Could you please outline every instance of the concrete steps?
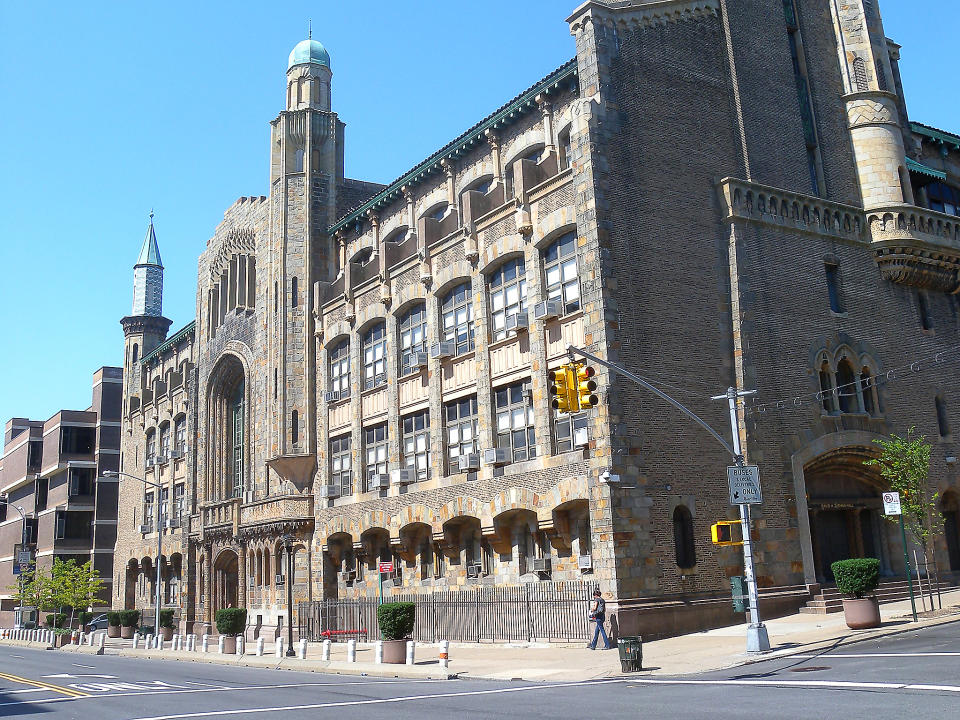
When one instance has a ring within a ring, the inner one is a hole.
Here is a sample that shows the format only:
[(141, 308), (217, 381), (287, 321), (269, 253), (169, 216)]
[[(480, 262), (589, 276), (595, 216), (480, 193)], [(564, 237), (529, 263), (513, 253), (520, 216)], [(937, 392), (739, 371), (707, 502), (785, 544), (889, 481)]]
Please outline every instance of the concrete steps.
[[(834, 586), (823, 589), (802, 607), (798, 611), (803, 614), (828, 614), (842, 611), (842, 595)], [(882, 581), (875, 593), (880, 604), (909, 599), (909, 585), (906, 579), (896, 578)], [(957, 585), (941, 579), (940, 586), (940, 593), (958, 589)], [(919, 606), (920, 603), (919, 597), (921, 590), (919, 584), (914, 579), (914, 591)], [(922, 581), (923, 591), (926, 592), (927, 585), (926, 578)], [(934, 593), (936, 593), (936, 583), (934, 583)]]

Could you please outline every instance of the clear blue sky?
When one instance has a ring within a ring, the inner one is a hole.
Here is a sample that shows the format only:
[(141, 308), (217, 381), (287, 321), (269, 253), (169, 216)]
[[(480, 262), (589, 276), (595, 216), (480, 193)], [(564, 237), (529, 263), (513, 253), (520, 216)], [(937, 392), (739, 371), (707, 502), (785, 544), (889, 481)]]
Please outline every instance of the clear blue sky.
[[(334, 109), (347, 124), (346, 173), (351, 177), (387, 183), (520, 91), (574, 55), (573, 40), (563, 20), (579, 0), (292, 2), (42, 2), (0, 2), (0, 168), (0, 318), (0, 423), (15, 415), (44, 420), (59, 409), (89, 406), (91, 374), (97, 367), (121, 363), (123, 338), (118, 320), (131, 310), (132, 270), (152, 207), (165, 268), (164, 310), (176, 329), (195, 317), (196, 260), (225, 210), (238, 196), (268, 193), (268, 122), (282, 109), (287, 55), (306, 34), (307, 19), (332, 56)], [(902, 69), (911, 119), (958, 132), (958, 96), (953, 87), (960, 3), (944, 0), (882, 1), (886, 32), (903, 45)]]

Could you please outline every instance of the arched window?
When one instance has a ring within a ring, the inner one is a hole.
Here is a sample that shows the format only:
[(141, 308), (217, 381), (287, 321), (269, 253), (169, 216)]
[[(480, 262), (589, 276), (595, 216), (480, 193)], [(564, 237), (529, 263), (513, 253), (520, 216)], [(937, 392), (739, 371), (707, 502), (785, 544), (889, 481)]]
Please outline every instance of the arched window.
[(494, 341), (507, 337), (507, 318), (526, 312), (526, 300), (527, 288), (525, 274), (525, 266), (523, 258), (517, 258), (506, 262), (493, 272), (489, 281), (490, 295), (491, 323)]
[(692, 514), (686, 506), (680, 505), (673, 510), (673, 524), (676, 564), (680, 569), (690, 569), (696, 565), (696, 556), (695, 539)]
[(428, 212), (426, 216), (441, 222), (446, 213), (448, 208), (448, 204), (446, 202), (435, 207)]
[(560, 159), (560, 169), (563, 170), (570, 168), (572, 164), (572, 151), (571, 132), (569, 128), (561, 133), (559, 137)]
[(856, 375), (848, 358), (842, 358), (838, 364), (836, 378), (840, 413), (852, 413), (859, 412), (859, 407)]
[(350, 396), (350, 347), (349, 340), (344, 340), (330, 350), (329, 359), (330, 384), (329, 390), (337, 394), (337, 399), (342, 399)]
[(146, 445), (145, 452), (146, 466), (151, 467), (156, 462), (156, 433), (154, 429), (149, 429), (146, 435)]
[(298, 307), (299, 303), (298, 292), (298, 279), (295, 275), (291, 281), (291, 307), (294, 308)]
[(832, 312), (839, 314), (844, 312), (840, 289), (839, 266), (835, 263), (825, 263), (825, 270), (830, 308)]
[(861, 92), (869, 90), (869, 85), (866, 70), (866, 65), (864, 60), (862, 57), (858, 57), (853, 60), (854, 80), (856, 87), (856, 91)]
[(166, 463), (170, 458), (170, 441), (171, 443), (170, 427), (169, 423), (165, 423), (160, 426), (159, 435), (160, 439), (159, 446), (160, 463)]
[(916, 296), (918, 310), (920, 319), (921, 329), (927, 331), (932, 329), (932, 323), (927, 300), (925, 293), (918, 289)]
[(485, 177), (477, 180), (466, 189), (464, 193), (473, 191), (485, 194), (489, 191), (492, 185), (492, 177)]
[(293, 172), (303, 172), (304, 168), (304, 156), (305, 152), (303, 148), (299, 148), (295, 151), (294, 155)]
[(134, 343), (132, 350), (132, 364), (138, 363), (139, 358), (139, 347), (137, 343)]
[(386, 327), (384, 322), (375, 325), (364, 335), (362, 344), (363, 358), (364, 388), (368, 389), (378, 387), (386, 384), (386, 367), (385, 363), (386, 353)]
[(821, 403), (823, 411), (831, 415), (836, 412), (833, 384), (833, 373), (826, 359), (821, 362), (819, 373)]
[(400, 360), (401, 376), (417, 371), (420, 366), (416, 353), (427, 353), (427, 335), (426, 308), (425, 304), (418, 304), (411, 308), (402, 318), (400, 324)]
[(946, 405), (944, 398), (938, 395), (935, 399), (935, 406), (936, 410), (939, 434), (942, 439), (950, 436), (950, 430)]
[(244, 429), (245, 423), (244, 400), (244, 383), (241, 379), (230, 402), (230, 415), (232, 426), (231, 458), (232, 464), (231, 470), (233, 485), (233, 497), (242, 497), (244, 486), (243, 474), (244, 462)]
[(544, 254), (544, 267), (546, 283), (545, 288), (547, 300), (559, 301), (561, 314), (573, 312), (579, 309), (581, 305), (576, 240), (576, 232), (569, 232), (561, 237), (549, 246)]
[(291, 441), (293, 445), (297, 445), (299, 442), (299, 432), (298, 411), (294, 409), (291, 414)]
[(876, 381), (869, 367), (862, 367), (860, 375), (860, 389), (863, 402), (864, 411), (872, 416), (878, 414), (878, 405), (876, 393)]
[(443, 333), (443, 341), (456, 344), (455, 356), (474, 350), (473, 306), (469, 281), (452, 289), (443, 299), (441, 310)]

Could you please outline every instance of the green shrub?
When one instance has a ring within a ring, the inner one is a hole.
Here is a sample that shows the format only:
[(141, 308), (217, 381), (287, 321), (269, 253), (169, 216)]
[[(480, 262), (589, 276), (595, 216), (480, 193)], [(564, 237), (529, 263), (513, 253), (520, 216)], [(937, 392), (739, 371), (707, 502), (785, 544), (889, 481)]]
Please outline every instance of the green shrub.
[(22, 625), (22, 629), (30, 630), (37, 629), (36, 621), (25, 621)]
[(80, 611), (78, 615), (79, 622), (81, 626), (88, 624), (92, 620), (94, 616), (94, 612), (84, 611)]
[(378, 624), (382, 635), (385, 640), (400, 640), (409, 637), (414, 629), (415, 621), (415, 604), (411, 602), (397, 602), (395, 603), (385, 603), (380, 605), (377, 610)]
[(50, 628), (63, 628), (65, 622), (67, 617), (65, 613), (55, 613), (46, 615), (46, 625)]
[(124, 627), (136, 627), (140, 621), (141, 613), (139, 610), (124, 610), (119, 612), (120, 624)]
[(243, 608), (227, 608), (216, 611), (216, 626), (219, 634), (229, 636), (235, 636), (240, 634), (245, 630), (247, 611)]
[(121, 625), (121, 611), (110, 611), (106, 613), (108, 622), (110, 626), (116, 627)]
[(139, 627), (136, 631), (138, 635), (142, 636), (153, 635), (154, 633), (154, 627), (151, 625), (144, 625)]
[(54, 635), (60, 636), (61, 635), (68, 635), (73, 634), (71, 630), (63, 628), (54, 628), (53, 631)]
[(879, 573), (880, 561), (875, 558), (856, 558), (832, 562), (831, 568), (839, 591), (845, 595), (860, 599), (877, 588), (879, 581)]
[(173, 621), (174, 615), (174, 610), (170, 609), (161, 609), (159, 615), (160, 619), (159, 626), (162, 628), (174, 628), (175, 626)]

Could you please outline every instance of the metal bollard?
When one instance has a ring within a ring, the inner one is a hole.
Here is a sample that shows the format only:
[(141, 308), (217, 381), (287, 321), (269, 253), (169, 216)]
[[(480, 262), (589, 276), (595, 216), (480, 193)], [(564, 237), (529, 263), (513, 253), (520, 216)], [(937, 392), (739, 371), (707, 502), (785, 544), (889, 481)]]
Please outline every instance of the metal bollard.
[(136, 633), (135, 632), (132, 639), (133, 641), (132, 645), (133, 649), (138, 649), (139, 645), (140, 636)]
[(322, 648), (322, 661), (330, 661), (331, 653), (331, 642), (329, 638), (328, 638), (323, 641)]
[(356, 640), (350, 639), (347, 643), (347, 663), (356, 663)]
[(281, 658), (284, 656), (283, 639), (278, 637), (275, 643), (275, 658)]
[(375, 664), (383, 664), (383, 641), (376, 641), (375, 646)]
[(299, 643), (298, 654), (298, 658), (302, 660), (306, 660), (307, 646), (307, 639), (301, 639)]
[(415, 665), (415, 641), (408, 641), (406, 644), (406, 665)]
[(441, 667), (445, 668), (449, 666), (449, 641), (443, 640), (440, 644), (440, 649), (439, 658)]
[(224, 645), (225, 637), (222, 635), (219, 636), (218, 645), (218, 653), (223, 655), (224, 651)]
[(258, 637), (257, 640), (255, 653), (256, 657), (262, 657), (264, 653), (264, 637)]
[(202, 636), (202, 653), (208, 653), (209, 649), (209, 635), (205, 633)]

